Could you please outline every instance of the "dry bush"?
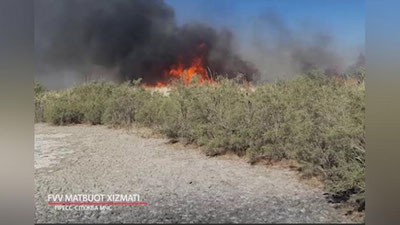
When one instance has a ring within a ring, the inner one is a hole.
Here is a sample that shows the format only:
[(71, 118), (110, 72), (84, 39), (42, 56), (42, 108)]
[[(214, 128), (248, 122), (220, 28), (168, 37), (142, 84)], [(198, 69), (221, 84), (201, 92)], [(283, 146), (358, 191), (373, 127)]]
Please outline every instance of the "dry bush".
[(34, 86), (34, 103), (35, 109), (34, 122), (37, 123), (44, 122), (44, 100), (43, 96), (45, 95), (48, 90), (42, 85), (39, 83), (35, 81)]
[(320, 176), (324, 178), (328, 190), (343, 200), (351, 202), (362, 209), (365, 201), (365, 90), (363, 82), (327, 77), (317, 70), (307, 75), (286, 80), (249, 87), (241, 84), (236, 80), (222, 79), (213, 84), (206, 83), (199, 86), (196, 82), (188, 85), (178, 82), (170, 87), (167, 95), (146, 89), (137, 82), (124, 84), (117, 86), (105, 83), (87, 84), (65, 91), (57, 92), (47, 92), (41, 98), (44, 102), (44, 120), (56, 124), (62, 124), (82, 122), (101, 123), (119, 127), (127, 127), (134, 123), (154, 128), (169, 137), (186, 139), (187, 141), (204, 147), (207, 155), (220, 155), (229, 150), (248, 157), (250, 163), (262, 159), (272, 160), (291, 159), (301, 163), (304, 174)]
[(125, 83), (116, 88), (113, 92), (109, 99), (107, 100), (105, 105), (106, 109), (103, 116), (103, 122), (115, 127), (127, 127), (136, 121), (137, 114), (138, 112), (147, 100), (151, 94), (150, 92), (146, 91), (144, 87), (134, 84), (129, 83)]
[(108, 82), (95, 82), (93, 83), (86, 83), (72, 88), (72, 89), (67, 90), (47, 92), (37, 100), (41, 102), (43, 110), (43, 119), (47, 122), (57, 125), (62, 125), (72, 123), (82, 123), (84, 122), (94, 124), (101, 124), (103, 115), (106, 108), (106, 102), (110, 97), (116, 85)]
[(103, 115), (106, 109), (106, 102), (108, 101), (117, 85), (107, 82), (94, 82), (92, 83), (88, 83), (74, 87), (71, 91), (79, 98), (79, 102), (77, 102), (81, 111), (84, 116), (83, 121), (93, 124), (101, 124), (102, 122)]

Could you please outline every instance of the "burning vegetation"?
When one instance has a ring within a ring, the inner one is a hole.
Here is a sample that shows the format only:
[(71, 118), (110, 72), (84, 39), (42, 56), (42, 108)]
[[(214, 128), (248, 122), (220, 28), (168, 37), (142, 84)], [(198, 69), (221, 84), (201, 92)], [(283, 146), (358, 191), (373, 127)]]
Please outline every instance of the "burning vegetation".
[(191, 63), (189, 67), (185, 67), (182, 63), (178, 63), (177, 65), (173, 65), (165, 74), (166, 76), (171, 77), (176, 77), (182, 79), (184, 79), (185, 83), (185, 84), (189, 84), (192, 80), (193, 76), (197, 74), (201, 76), (200, 82), (208, 81), (209, 82), (212, 80), (209, 76), (207, 71), (204, 67), (202, 58), (198, 57), (194, 58), (192, 63)]
[(277, 77), (289, 77), (305, 73), (315, 69), (325, 70), (327, 75), (334, 76), (341, 75), (347, 66), (343, 66), (343, 58), (332, 49), (334, 38), (328, 33), (317, 30), (306, 34), (290, 28), (277, 13), (266, 11), (249, 20), (248, 24), (250, 37), (244, 40), (234, 36), (234, 32), (228, 27), (218, 29), (206, 23), (192, 22), (180, 25), (176, 21), (174, 9), (162, 0), (84, 0), (62, 0), (58, 1), (36, 0), (35, 5), (36, 16), (35, 26), (36, 78), (47, 84), (55, 83), (50, 88), (64, 88), (78, 82), (100, 79), (120, 82), (139, 79), (148, 87), (163, 87), (177, 79), (183, 79), (188, 83), (192, 81), (195, 74), (200, 75), (199, 83), (212, 82), (218, 76), (233, 78), (240, 76), (247, 82), (267, 81)]
[(206, 50), (206, 43), (202, 43), (198, 45), (198, 51), (199, 55), (194, 57), (185, 64), (180, 56), (178, 62), (170, 66), (163, 72), (163, 76), (162, 80), (158, 81), (154, 84), (149, 83), (145, 83), (145, 86), (150, 87), (163, 87), (168, 85), (168, 84), (177, 80), (181, 80), (187, 85), (194, 81), (193, 80), (197, 76), (199, 79), (196, 81), (200, 84), (207, 82), (213, 82), (212, 75), (212, 70), (208, 66), (206, 70), (204, 55)]
[[(290, 159), (302, 162), (304, 173), (324, 176), (329, 191), (336, 193), (350, 193), (344, 201), (350, 201), (363, 210), (365, 202), (365, 129), (364, 125), (365, 103), (364, 70), (358, 70), (358, 64), (351, 69), (360, 79), (330, 77), (339, 74), (336, 56), (326, 48), (331, 40), (322, 34), (311, 46), (304, 45), (275, 17), (264, 17), (277, 32), (281, 42), (272, 52), (277, 54), (284, 51), (286, 58), (302, 72), (314, 71), (315, 67), (323, 67), (321, 73), (298, 77), (285, 81), (260, 85), (253, 89), (241, 84), (260, 80), (260, 70), (235, 51), (233, 33), (228, 29), (218, 30), (205, 24), (193, 23), (177, 26), (173, 9), (160, 0), (85, 0), (51, 1), (37, 0), (34, 7), (37, 12), (46, 12), (35, 17), (35, 34), (38, 74), (55, 74), (59, 71), (74, 70), (81, 74), (90, 73), (91, 66), (98, 65), (108, 69), (117, 68), (116, 77), (121, 84), (109, 83), (85, 83), (68, 90), (54, 91), (38, 91), (35, 99), (36, 121), (43, 121), (59, 125), (83, 122), (121, 127), (126, 127), (136, 123), (151, 127), (171, 138), (179, 137), (204, 147), (206, 153), (210, 155), (223, 154), (226, 149), (248, 157), (249, 161)], [(162, 87), (173, 85), (167, 96), (144, 87)], [(360, 56), (359, 65), (363, 65), (365, 60)], [(256, 58), (264, 60), (262, 53)], [(237, 81), (236, 77), (242, 77), (241, 83)], [(141, 86), (134, 80), (142, 80)]]
[[(35, 23), (35, 34), (37, 58), (37, 74), (60, 74), (60, 71), (69, 70), (76, 71), (76, 74), (90, 74), (93, 64), (109, 70), (116, 68), (116, 80), (121, 81), (140, 79), (148, 86), (164, 86), (172, 80), (183, 76), (188, 84), (195, 74), (201, 75), (201, 82), (210, 82), (215, 74), (231, 78), (240, 75), (248, 81), (256, 80), (260, 73), (252, 63), (248, 62), (233, 50), (233, 32), (227, 29), (218, 30), (201, 23), (193, 23), (177, 26), (173, 9), (160, 0), (137, 0), (133, 1), (119, 0), (110, 1), (106, 0), (79, 0), (55, 1), (37, 0), (35, 6), (37, 11), (47, 13), (39, 13)], [(56, 25), (49, 21), (57, 21)]]

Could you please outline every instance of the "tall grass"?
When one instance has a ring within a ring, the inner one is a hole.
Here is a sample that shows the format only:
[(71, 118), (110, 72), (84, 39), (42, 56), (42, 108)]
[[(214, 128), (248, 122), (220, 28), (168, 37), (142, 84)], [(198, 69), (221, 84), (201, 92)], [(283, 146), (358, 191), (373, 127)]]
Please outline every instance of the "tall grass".
[(34, 86), (34, 98), (35, 112), (34, 119), (35, 123), (42, 122), (44, 121), (44, 97), (43, 97), (48, 90), (42, 85), (39, 83), (35, 81)]
[(245, 86), (234, 80), (221, 79), (217, 83), (199, 85), (195, 84), (185, 85), (179, 82), (171, 87), (168, 94), (150, 91), (137, 83), (127, 83), (119, 85), (104, 82), (100, 82), (80, 85), (69, 90), (41, 92), (35, 96), (35, 102), (41, 102), (37, 106), (36, 113), (37, 121), (43, 121), (59, 125), (73, 123), (105, 124), (116, 127), (128, 127), (134, 123), (151, 127), (171, 138), (183, 138), (192, 143), (202, 146), (206, 154), (211, 155), (222, 154), (228, 150), (247, 157), (250, 161), (291, 159), (301, 163), (304, 174), (321, 176), (325, 181), (327, 190), (339, 196), (363, 210), (365, 202), (365, 88), (363, 82), (352, 79), (330, 78), (318, 73), (313, 73), (308, 75), (277, 82), (264, 84), (253, 87)]

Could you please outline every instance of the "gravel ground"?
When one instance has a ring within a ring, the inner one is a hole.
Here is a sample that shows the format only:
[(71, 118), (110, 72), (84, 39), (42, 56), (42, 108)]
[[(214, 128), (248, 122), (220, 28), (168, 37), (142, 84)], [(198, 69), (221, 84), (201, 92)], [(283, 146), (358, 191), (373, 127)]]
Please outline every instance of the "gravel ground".
[[(108, 129), (104, 126), (93, 126), (81, 125), (56, 127), (44, 124), (35, 124), (35, 131), (35, 223), (42, 223), (88, 222), (107, 223), (183, 223), (187, 222), (208, 223), (303, 223), (350, 222), (341, 210), (336, 209), (324, 198), (323, 191), (299, 181), (297, 173), (288, 169), (258, 165), (252, 166), (243, 160), (224, 157), (207, 157), (194, 147), (185, 147), (180, 144), (168, 144), (168, 139), (158, 138), (144, 138), (137, 134), (123, 130)], [(47, 201), (48, 194), (82, 194), (92, 194), (132, 194), (137, 193), (149, 205), (123, 206), (113, 206), (112, 210), (78, 211), (60, 211), (49, 205)]]

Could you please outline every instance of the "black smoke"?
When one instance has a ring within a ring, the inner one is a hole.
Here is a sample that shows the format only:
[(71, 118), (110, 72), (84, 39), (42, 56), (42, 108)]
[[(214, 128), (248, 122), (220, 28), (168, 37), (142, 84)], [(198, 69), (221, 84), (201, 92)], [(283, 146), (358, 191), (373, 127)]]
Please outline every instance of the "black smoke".
[[(61, 0), (57, 1), (47, 0), (36, 0), (35, 5), (35, 37), (37, 76), (55, 76), (66, 71), (81, 80), (95, 71), (107, 71), (105, 76), (110, 76), (119, 81), (142, 78), (144, 82), (151, 84), (165, 79), (164, 71), (179, 61), (188, 66), (194, 58), (200, 56), (204, 56), (204, 63), (212, 73), (233, 76), (241, 74), (249, 81), (256, 79), (259, 72), (249, 63), (245, 61), (232, 51), (233, 36), (230, 30), (217, 30), (204, 24), (188, 24), (181, 26), (176, 25), (174, 10), (161, 0)], [(92, 68), (101, 68), (96, 70)]]

